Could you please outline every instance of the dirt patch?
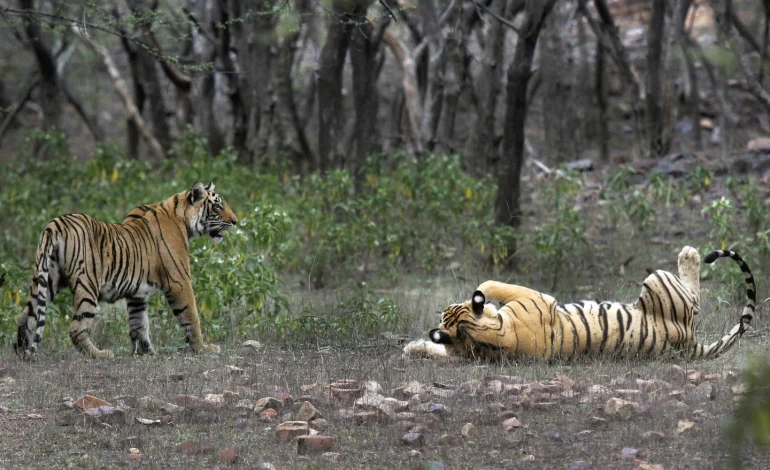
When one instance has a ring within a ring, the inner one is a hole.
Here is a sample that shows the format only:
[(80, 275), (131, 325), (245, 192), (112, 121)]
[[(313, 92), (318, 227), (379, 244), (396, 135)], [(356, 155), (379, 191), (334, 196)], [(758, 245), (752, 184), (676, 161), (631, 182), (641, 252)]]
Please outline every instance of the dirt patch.
[[(150, 468), (234, 467), (241, 468), (333, 468), (645, 468), (716, 468), (724, 465), (727, 456), (720, 426), (734, 407), (734, 393), (739, 392), (738, 367), (746, 354), (763, 349), (762, 338), (756, 336), (719, 360), (688, 365), (665, 362), (586, 360), (573, 363), (495, 363), (404, 361), (397, 347), (353, 351), (265, 350), (256, 353), (239, 349), (208, 357), (192, 357), (175, 353), (153, 358), (120, 357), (112, 361), (88, 361), (74, 354), (41, 356), (34, 364), (19, 363), (6, 350), (2, 360), (5, 370), (0, 392), (0, 466), (10, 468), (115, 468), (135, 465)], [(280, 424), (300, 417), (310, 420), (298, 435), (327, 436), (308, 440), (299, 454), (297, 439), (278, 439), (276, 431)], [(90, 416), (73, 403), (87, 394), (104, 400), (99, 416)], [(748, 454), (750, 468), (763, 468), (770, 456), (768, 452)], [(631, 404), (616, 413), (607, 410), (612, 398)], [(356, 416), (370, 412), (372, 420)]]

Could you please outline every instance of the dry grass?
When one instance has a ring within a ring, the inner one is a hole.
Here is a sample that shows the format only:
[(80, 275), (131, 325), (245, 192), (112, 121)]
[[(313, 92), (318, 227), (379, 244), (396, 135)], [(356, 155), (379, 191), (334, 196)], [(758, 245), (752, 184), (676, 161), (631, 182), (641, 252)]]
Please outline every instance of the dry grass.
[[(669, 468), (720, 468), (727, 455), (720, 427), (733, 408), (734, 378), (712, 379), (717, 396), (711, 401), (700, 396), (671, 362), (585, 360), (572, 363), (489, 363), (402, 361), (398, 346), (381, 347), (263, 350), (257, 353), (232, 346), (219, 356), (193, 357), (171, 351), (154, 358), (133, 358), (123, 355), (110, 362), (89, 361), (73, 353), (59, 355), (45, 352), (35, 364), (20, 363), (7, 350), (1, 355), (7, 375), (16, 380), (14, 385), (0, 385), (0, 403), (10, 410), (0, 416), (0, 468), (111, 468), (134, 466), (153, 468), (217, 467), (216, 455), (190, 456), (176, 453), (175, 445), (188, 440), (206, 442), (218, 449), (235, 446), (240, 454), (239, 468), (257, 468), (266, 461), (278, 468), (425, 468), (432, 462), (441, 462), (447, 468), (568, 468), (572, 461), (583, 460), (593, 468), (636, 468), (634, 461), (620, 457), (622, 447), (636, 447), (640, 459)], [(258, 415), (227, 404), (215, 414), (185, 413), (175, 415), (170, 424), (149, 427), (132, 420), (137, 417), (157, 418), (161, 413), (130, 409), (129, 422), (108, 428), (87, 423), (73, 411), (62, 409), (62, 398), (91, 394), (115, 403), (121, 400), (130, 405), (145, 394), (173, 402), (177, 394), (200, 396), (242, 386), (253, 391), (253, 399), (285, 392), (299, 400), (303, 385), (347, 379), (378, 381), (386, 394), (409, 381), (454, 385), (498, 375), (517, 376), (524, 383), (549, 379), (562, 373), (579, 382), (576, 397), (560, 399), (554, 408), (546, 410), (515, 406), (515, 397), (458, 393), (451, 397), (428, 400), (448, 406), (452, 413), (428, 426), (423, 447), (415, 454), (400, 442), (404, 431), (387, 424), (359, 425), (337, 414), (341, 405), (321, 401), (317, 407), (330, 424), (326, 433), (335, 438), (335, 451), (341, 453), (341, 462), (330, 462), (318, 457), (298, 457), (295, 444), (279, 444), (274, 437), (275, 423), (261, 422)], [(616, 389), (637, 388), (635, 379), (664, 379), (672, 387), (664, 393), (638, 395), (643, 411), (630, 420), (593, 425), (590, 418), (604, 415), (601, 408)], [(431, 296), (404, 289), (396, 300), (416, 317), (414, 331), (422, 331), (436, 322), (435, 307), (454, 299), (476, 280), (462, 285), (446, 281)], [(746, 356), (767, 351), (768, 335), (762, 328), (746, 335), (737, 348), (718, 360), (677, 365), (710, 373), (738, 370)], [(705, 293), (698, 337), (705, 341), (716, 339), (737, 316), (737, 310), (716, 314), (713, 297)], [(513, 411), (524, 427), (507, 433), (496, 419), (496, 402)], [(230, 364), (244, 368), (246, 373), (214, 381), (203, 378), (203, 372)], [(665, 404), (669, 391), (682, 391), (681, 399), (689, 409), (673, 414)], [(768, 467), (770, 453), (749, 454), (750, 468)], [(589, 399), (588, 386), (598, 384), (606, 386), (611, 394)], [(468, 421), (476, 426), (477, 434), (469, 439), (460, 438), (460, 428)], [(678, 420), (694, 421), (694, 428), (680, 435), (676, 431)], [(128, 461), (129, 447), (141, 449), (142, 463)], [(662, 432), (666, 436), (660, 440), (642, 438), (646, 431)], [(630, 286), (617, 294), (622, 297), (632, 295)]]

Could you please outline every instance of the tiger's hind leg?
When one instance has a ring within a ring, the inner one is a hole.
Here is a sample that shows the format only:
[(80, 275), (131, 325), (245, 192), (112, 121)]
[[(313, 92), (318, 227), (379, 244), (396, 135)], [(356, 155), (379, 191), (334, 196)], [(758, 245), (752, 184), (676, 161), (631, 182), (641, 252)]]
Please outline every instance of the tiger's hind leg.
[(28, 302), (18, 320), (17, 340), (14, 346), (16, 353), (26, 359), (31, 359), (39, 348), (42, 338), (46, 321), (45, 318), (47, 307), (52, 304), (57, 294), (61, 289), (59, 282), (61, 275), (58, 267), (54, 261), (48, 261), (46, 266), (41, 264), (42, 275), (38, 275), (31, 284)]
[(699, 284), (701, 263), (701, 259), (698, 251), (694, 248), (689, 246), (685, 246), (678, 256), (678, 267), (679, 277), (683, 285), (691, 291), (693, 302), (693, 313), (697, 314), (700, 307), (700, 289)]
[(128, 297), (127, 303), (129, 318), (129, 329), (132, 346), (132, 353), (138, 355), (154, 355), (155, 351), (150, 341), (149, 334), (149, 325), (147, 311), (146, 297)]
[(89, 293), (87, 287), (90, 283), (86, 276), (82, 276), (77, 282), (73, 283), (73, 320), (69, 332), (70, 337), (73, 343), (78, 350), (87, 355), (97, 358), (113, 358), (114, 356), (112, 352), (108, 350), (99, 350), (93, 343), (90, 337), (90, 330), (94, 319), (96, 315), (97, 305), (97, 298), (93, 295)]

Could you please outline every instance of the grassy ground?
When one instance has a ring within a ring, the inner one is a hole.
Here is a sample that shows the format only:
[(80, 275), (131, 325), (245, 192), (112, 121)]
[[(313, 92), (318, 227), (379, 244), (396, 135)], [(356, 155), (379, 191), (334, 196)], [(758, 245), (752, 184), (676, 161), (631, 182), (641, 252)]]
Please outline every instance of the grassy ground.
[[(770, 339), (760, 314), (754, 331), (748, 333), (733, 351), (714, 361), (691, 363), (588, 360), (572, 363), (486, 363), (411, 361), (401, 359), (399, 346), (382, 341), (359, 346), (276, 349), (270, 346), (258, 351), (228, 344), (220, 356), (193, 357), (168, 349), (155, 358), (130, 358), (121, 348), (115, 361), (89, 361), (72, 352), (61, 354), (46, 352), (33, 364), (21, 363), (6, 349), (0, 357), (0, 404), (8, 409), (0, 413), (0, 468), (114, 468), (121, 467), (176, 468), (225, 467), (215, 452), (234, 446), (240, 455), (236, 468), (259, 468), (267, 462), (278, 468), (544, 468), (637, 468), (642, 461), (667, 468), (723, 468), (727, 453), (720, 426), (733, 409), (737, 373), (749, 355), (766, 352)], [(323, 433), (332, 436), (339, 461), (319, 456), (298, 456), (295, 443), (279, 443), (275, 436), (276, 424), (291, 417), (297, 405), (284, 408), (273, 422), (264, 422), (255, 411), (239, 408), (232, 399), (213, 411), (188, 410), (170, 415), (138, 408), (138, 399), (148, 394), (172, 404), (180, 394), (202, 397), (233, 390), (244, 400), (289, 393), (297, 404), (310, 397), (328, 424)], [(413, 381), (438, 387), (421, 394), (422, 406), (410, 401), (411, 422), (425, 426), (423, 447), (410, 447), (401, 442), (407, 426), (390, 422), (359, 424), (339, 410), (350, 409), (353, 404), (323, 395), (323, 387), (309, 388), (309, 384), (327, 384), (342, 379), (378, 382), (384, 396), (398, 396), (398, 387)], [(433, 289), (400, 289), (395, 299), (415, 317), (415, 332), (437, 324), (436, 309), (465, 292), (477, 281), (438, 279)], [(65, 408), (63, 399), (87, 394), (128, 406), (125, 418), (107, 425), (88, 422), (80, 411)], [(716, 339), (737, 317), (737, 305), (716, 313), (711, 283), (704, 283), (704, 303), (696, 336), (706, 342)], [(606, 417), (602, 408), (611, 396), (637, 401), (641, 409), (626, 421)], [(538, 385), (521, 386), (550, 380), (561, 373), (577, 383), (546, 397)], [(191, 455), (177, 452), (176, 445), (189, 440), (213, 446), (213, 453)], [(770, 468), (770, 453), (749, 453), (746, 462), (750, 468)], [(245, 369), (242, 374), (205, 377), (206, 370), (221, 370), (229, 364)], [(523, 426), (505, 432), (501, 421), (515, 415)], [(423, 413), (428, 403), (448, 406), (447, 414)], [(614, 295), (630, 299), (637, 287), (616, 287)], [(464, 423), (473, 423), (476, 432), (467, 438), (460, 435)], [(659, 390), (636, 380), (665, 380)], [(135, 421), (137, 417), (162, 420), (162, 424), (146, 425)], [(680, 420), (695, 423), (690, 430), (677, 432)], [(713, 399), (706, 398), (702, 381), (713, 385)], [(137, 461), (130, 460), (131, 447), (142, 452)], [(636, 448), (636, 454), (623, 457), (622, 448)], [(495, 376), (501, 376), (504, 391), (496, 390)], [(531, 405), (544, 399), (552, 405)], [(471, 390), (463, 383), (478, 381)]]

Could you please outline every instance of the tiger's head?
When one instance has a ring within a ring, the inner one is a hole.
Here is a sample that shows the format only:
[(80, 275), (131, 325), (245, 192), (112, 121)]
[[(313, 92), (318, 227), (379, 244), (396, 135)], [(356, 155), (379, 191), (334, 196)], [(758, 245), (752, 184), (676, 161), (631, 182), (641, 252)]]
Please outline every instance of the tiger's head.
[(495, 306), (491, 303), (486, 303), (485, 295), (479, 290), (475, 290), (470, 301), (451, 305), (444, 310), (439, 328), (429, 331), (429, 337), (434, 343), (443, 344), (448, 349), (462, 350), (469, 352), (480, 349), (491, 351), (497, 351), (502, 347), (505, 340), (505, 330), (502, 317)]
[(215, 243), (220, 243), (223, 238), (224, 232), (236, 225), (239, 220), (222, 197), (214, 192), (215, 186), (212, 182), (205, 186), (201, 182), (196, 182), (192, 189), (187, 192), (186, 199), (188, 206), (185, 210), (185, 217), (190, 237), (209, 235)]

